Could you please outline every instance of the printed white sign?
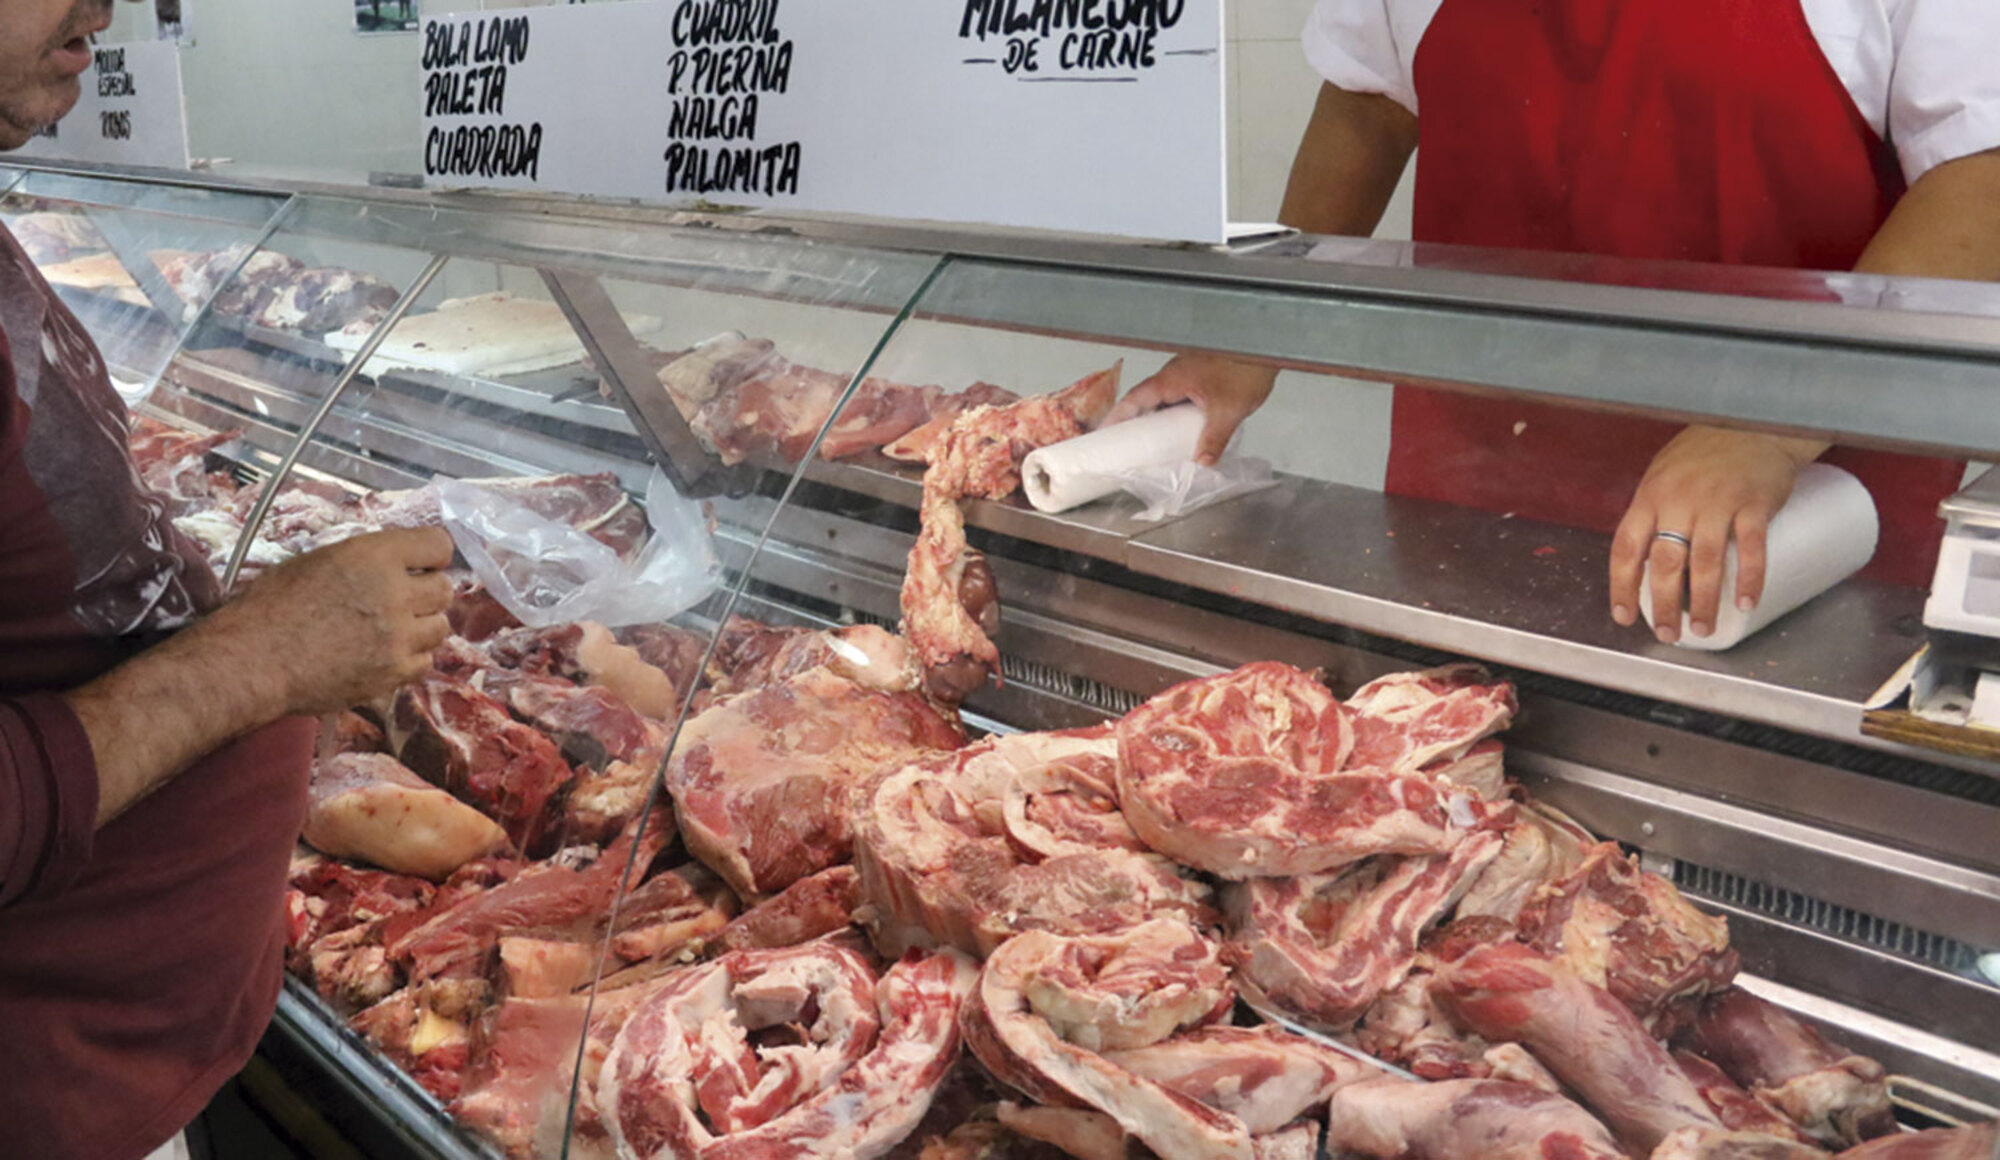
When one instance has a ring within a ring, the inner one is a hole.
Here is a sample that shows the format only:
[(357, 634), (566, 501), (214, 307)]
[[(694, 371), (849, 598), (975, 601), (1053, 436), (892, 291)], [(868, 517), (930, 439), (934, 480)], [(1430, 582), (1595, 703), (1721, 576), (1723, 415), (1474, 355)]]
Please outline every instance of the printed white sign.
[(1225, 216), (1221, 0), (873, 0), (785, 4), (778, 0), (649, 0), (609, 5), (551, 7), (428, 18), (423, 37), (425, 172), (432, 186), (481, 185), (672, 201), (690, 200), (1221, 242)]
[(17, 152), (28, 156), (185, 169), (189, 163), (179, 46), (170, 42), (151, 41), (94, 46), (92, 66), (78, 78), (82, 90), (77, 104), (61, 122), (33, 138)]

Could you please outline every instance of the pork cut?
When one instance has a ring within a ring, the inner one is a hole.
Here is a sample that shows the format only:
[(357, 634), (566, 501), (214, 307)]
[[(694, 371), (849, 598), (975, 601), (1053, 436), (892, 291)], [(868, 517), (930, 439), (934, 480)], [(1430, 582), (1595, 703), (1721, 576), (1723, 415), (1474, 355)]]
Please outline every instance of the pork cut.
[(1178, 1032), (1211, 1025), (1229, 1013), (1234, 998), (1217, 945), (1183, 922), (1157, 918), (1117, 935), (1062, 937), (1035, 930), (1016, 935), (990, 956), (964, 1017), (967, 1045), (996, 1078), (1043, 1104), (1086, 1107), (1102, 1113), (1164, 1160), (1252, 1160), (1251, 1134), (1242, 1120), (1134, 1073), (1106, 1058), (1103, 1052), (1150, 1046)]
[(1335, 1151), (1389, 1160), (1624, 1160), (1626, 1155), (1599, 1121), (1570, 1099), (1531, 1087), (1492, 1080), (1459, 1080), (1420, 1084), (1386, 1077), (1354, 1084), (1335, 1092), (1329, 1108), (1327, 1144)]
[(1815, 1140), (1830, 1147), (1849, 1147), (1896, 1130), (1884, 1070), (1879, 1063), (1841, 1050), (1787, 1010), (1733, 986), (1703, 999), (1693, 1023), (1676, 1037), (1676, 1042), (1713, 1063), (1727, 1076), (1779, 1111)]
[(685, 969), (634, 1009), (613, 1039), (596, 1081), (595, 1104), (622, 1153), (645, 1160), (668, 1157), (712, 1160), (820, 1156), (873, 1160), (915, 1128), (957, 1055), (957, 1015), (978, 974), (972, 961), (954, 952), (909, 956), (879, 980), (861, 955), (824, 942), (780, 950), (732, 952), (711, 963)]
[(1727, 921), (1694, 908), (1670, 882), (1640, 869), (1636, 857), (1625, 854), (1616, 843), (1598, 843), (1568, 876), (1539, 892), (1518, 914), (1521, 941), (1563, 962), (1568, 969), (1587, 982), (1605, 988), (1651, 1025), (1676, 1000), (1695, 998), (1727, 987), (1738, 969), (1738, 955), (1729, 947)]
[(313, 763), (303, 838), (323, 853), (367, 861), (390, 871), (440, 881), (469, 861), (492, 854), (508, 845), (508, 835), (490, 818), (416, 776), (393, 757), (378, 753), (344, 753)]
[(853, 841), (851, 798), (877, 772), (965, 742), (961, 729), (917, 693), (879, 693), (819, 667), (725, 700), (686, 722), (665, 775), (688, 848), (747, 898), (781, 890), (802, 878), (849, 858)]
[(1157, 916), (1176, 915), (1201, 926), (1215, 921), (1207, 886), (1183, 876), (1173, 862), (1144, 850), (1119, 813), (1113, 788), (1116, 745), (1105, 729), (991, 736), (955, 752), (934, 755), (880, 776), (857, 798), (855, 853), (860, 903), (857, 916), (884, 954), (899, 954), (911, 947), (947, 946), (986, 956), (1017, 931), (1039, 929), (1061, 934), (1108, 934)]
[(1323, 1030), (1347, 1030), (1387, 988), (1396, 986), (1412, 966), (1423, 933), (1444, 916), (1502, 849), (1503, 837), (1491, 831), (1468, 834), (1449, 855), (1374, 858), (1336, 873), (1234, 883), (1224, 892), (1232, 934), (1227, 953), (1246, 996)]
[(1434, 782), (1420, 770), (1454, 749), (1467, 751), (1506, 718), (1492, 708), (1512, 695), (1489, 686), (1481, 694), (1455, 676), (1446, 696), (1484, 709), (1440, 718), (1407, 708), (1411, 683), (1373, 694), (1367, 704), (1391, 707), (1399, 720), (1429, 731), (1421, 742), (1393, 746), (1377, 726), (1369, 726), (1368, 753), (1401, 756), (1402, 766), (1363, 765), (1357, 756), (1364, 714), (1343, 705), (1313, 676), (1279, 662), (1260, 662), (1220, 676), (1184, 682), (1149, 700), (1119, 722), (1119, 797), (1126, 816), (1148, 845), (1185, 863), (1232, 880), (1331, 871), (1376, 854), (1446, 854), (1492, 810), (1460, 788)]
[(1520, 943), (1484, 944), (1443, 966), (1433, 986), (1445, 1011), (1460, 1025), (1489, 1040), (1521, 1043), (1578, 1095), (1628, 1146), (1645, 1155), (1673, 1132), (1688, 1127), (1722, 1130), (1725, 1126), (1690, 1079), (1627, 1007), (1600, 987), (1584, 981), (1561, 964)]

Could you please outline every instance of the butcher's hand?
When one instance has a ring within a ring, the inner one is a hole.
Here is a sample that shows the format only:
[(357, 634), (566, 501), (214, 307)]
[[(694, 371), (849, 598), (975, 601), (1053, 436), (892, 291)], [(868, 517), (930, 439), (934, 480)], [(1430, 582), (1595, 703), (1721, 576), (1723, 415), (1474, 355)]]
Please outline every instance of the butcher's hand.
[[(1665, 643), (1679, 639), (1685, 585), (1690, 632), (1699, 638), (1713, 633), (1720, 607), (1726, 547), (1735, 539), (1738, 565), (1734, 592), (1727, 594), (1743, 612), (1753, 609), (1762, 594), (1766, 565), (1766, 532), (1770, 519), (1788, 500), (1800, 469), (1826, 451), (1828, 443), (1690, 425), (1656, 454), (1615, 534), (1609, 563), (1611, 615), (1619, 625), (1632, 625), (1638, 617), (1640, 584), (1650, 583), (1656, 636)], [(1685, 546), (1660, 532), (1678, 533), (1690, 542)]]
[(264, 574), (233, 600), (197, 624), (65, 696), (88, 737), (97, 768), (100, 826), (198, 758), (256, 728), (286, 715), (332, 712), (376, 697), (421, 674), (449, 630), (445, 615), (452, 584), (442, 572), (452, 562), (452, 540), (439, 528), (372, 533), (299, 557)]
[(1105, 425), (1120, 422), (1171, 405), (1192, 401), (1203, 411), (1205, 422), (1195, 453), (1195, 461), (1207, 467), (1217, 463), (1240, 424), (1259, 408), (1272, 392), (1277, 372), (1268, 367), (1214, 355), (1191, 353), (1176, 356), (1159, 372), (1135, 386), (1106, 416)]
[(391, 530), (355, 538), (296, 558), (260, 576), (237, 598), (204, 623), (200, 630), (232, 633), (268, 655), (267, 669), (284, 693), (283, 713), (315, 714), (333, 712), (376, 698), (417, 677), (430, 666), (431, 654), (451, 632), (445, 616), (454, 586), (443, 571), (452, 562), (452, 540), (441, 528)]

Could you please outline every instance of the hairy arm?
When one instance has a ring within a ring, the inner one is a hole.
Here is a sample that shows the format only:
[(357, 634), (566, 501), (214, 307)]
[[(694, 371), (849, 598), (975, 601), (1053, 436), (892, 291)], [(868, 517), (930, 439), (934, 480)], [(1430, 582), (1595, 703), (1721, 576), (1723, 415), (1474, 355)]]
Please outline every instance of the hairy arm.
[(67, 695), (64, 699), (88, 738), (97, 773), (99, 827), (206, 753), (283, 715), (335, 711), (379, 694), (419, 674), (449, 630), (442, 614), (450, 598), (450, 582), (437, 571), (451, 564), (451, 541), (434, 528), (368, 535), (294, 560), (256, 580), (243, 595), (196, 625)]

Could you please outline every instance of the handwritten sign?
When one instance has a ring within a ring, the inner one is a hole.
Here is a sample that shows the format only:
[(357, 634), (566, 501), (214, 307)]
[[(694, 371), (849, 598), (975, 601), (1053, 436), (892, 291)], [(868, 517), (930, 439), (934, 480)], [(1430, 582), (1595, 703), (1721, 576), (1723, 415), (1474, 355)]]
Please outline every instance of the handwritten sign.
[(179, 46), (165, 41), (95, 46), (91, 66), (79, 79), (81, 94), (75, 107), (62, 121), (33, 138), (18, 151), (28, 156), (185, 169), (189, 161)]
[(839, 4), (751, 0), (637, 0), (631, 3), (535, 8), (428, 18), (422, 37), (426, 175), (433, 185), (483, 185), (668, 201), (689, 200), (1220, 242), (1225, 219), (1221, 0), (847, 0)]

